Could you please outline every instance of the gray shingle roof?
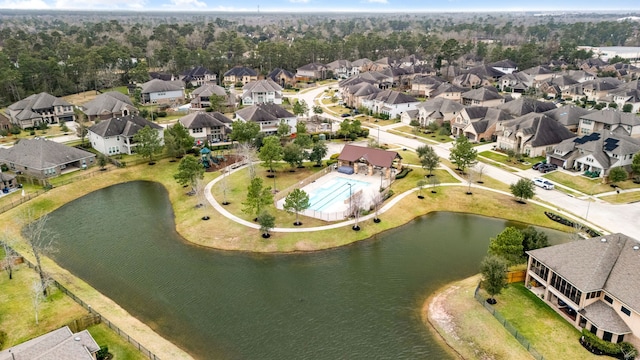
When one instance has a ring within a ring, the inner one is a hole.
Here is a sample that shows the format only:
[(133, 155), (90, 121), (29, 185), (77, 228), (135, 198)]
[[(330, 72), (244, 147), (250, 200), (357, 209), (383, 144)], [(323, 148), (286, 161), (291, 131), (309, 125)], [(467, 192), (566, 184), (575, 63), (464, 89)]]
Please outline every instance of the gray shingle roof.
[(83, 105), (85, 115), (97, 115), (118, 113), (125, 109), (136, 110), (135, 107), (129, 97), (119, 92), (113, 91), (114, 92), (109, 92), (98, 95), (95, 99)]
[(233, 76), (237, 77), (250, 76), (257, 76), (257, 72), (254, 70), (249, 68), (243, 67), (235, 67), (231, 69), (224, 73), (224, 76)]
[(571, 105), (569, 106), (564, 106), (554, 109), (545, 112), (546, 115), (554, 119), (560, 123), (565, 126), (574, 126), (578, 124), (581, 117), (591, 112), (591, 111), (579, 106)]
[(74, 334), (70, 330), (66, 325), (65, 327), (53, 331), (0, 352), (0, 360), (93, 360), (93, 353), (97, 352), (100, 348), (87, 330)]
[(193, 96), (198, 96), (209, 97), (213, 95), (223, 96), (223, 97), (227, 95), (226, 91), (223, 87), (213, 84), (205, 84), (193, 90), (192, 93)]
[(599, 111), (598, 111), (587, 114), (581, 117), (581, 119), (591, 120), (597, 122), (611, 125), (615, 125), (619, 124), (635, 126), (640, 125), (640, 118), (634, 114), (629, 113), (625, 113), (614, 109), (604, 109)]
[[(232, 121), (227, 118), (228, 122), (223, 122), (214, 116), (214, 113), (204, 112), (196, 112), (185, 116), (177, 120), (188, 129), (203, 128), (209, 128), (225, 126), (225, 125)], [(217, 113), (223, 117), (224, 115)]]
[(287, 118), (295, 117), (295, 115), (289, 112), (282, 107), (276, 104), (258, 104), (238, 110), (235, 114), (245, 121), (254, 121), (258, 122), (263, 121), (272, 121), (280, 119)]
[(14, 111), (21, 111), (15, 118), (22, 120), (37, 118), (41, 118), (41, 116), (35, 112), (46, 110), (54, 107), (55, 106), (73, 106), (73, 105), (61, 98), (54, 97), (54, 96), (44, 92), (38, 94), (34, 94), (24, 99), (10, 105), (7, 109)]
[(393, 90), (385, 90), (380, 92), (372, 94), (367, 98), (374, 100), (380, 101), (386, 104), (402, 104), (414, 102), (418, 102), (418, 100), (412, 96)]
[(521, 116), (532, 112), (541, 113), (551, 110), (555, 109), (557, 107), (551, 102), (546, 102), (524, 97), (499, 105), (498, 108), (506, 111), (514, 116)]
[(619, 316), (613, 308), (601, 301), (596, 301), (583, 309), (579, 312), (599, 328), (617, 334), (626, 334), (632, 332), (626, 324)]
[(252, 81), (243, 86), (243, 90), (245, 93), (260, 92), (281, 92), (283, 88), (271, 79), (264, 79), (262, 80)]
[(520, 130), (525, 134), (533, 134), (532, 138), (526, 142), (532, 145), (530, 146), (537, 147), (560, 144), (563, 140), (575, 137), (573, 133), (553, 119), (543, 114), (535, 113), (530, 113), (504, 123), (505, 128), (510, 130), (513, 135)]
[(129, 137), (134, 135), (146, 126), (159, 130), (163, 128), (159, 125), (147, 120), (137, 115), (129, 115), (124, 117), (112, 118), (107, 120), (101, 121), (95, 125), (91, 126), (88, 130), (102, 137), (109, 137), (121, 135)]
[(72, 163), (85, 158), (95, 157), (95, 155), (89, 152), (41, 138), (23, 139), (9, 149), (0, 149), (0, 162), (12, 163), (32, 169), (40, 170), (47, 169), (64, 164)]
[(482, 87), (480, 88), (471, 90), (461, 94), (462, 98), (467, 99), (482, 101), (492, 100), (499, 99), (503, 99), (503, 98), (494, 87)]
[(156, 79), (154, 79), (142, 84), (142, 93), (151, 93), (167, 91), (177, 91), (183, 89), (181, 85), (177, 85), (176, 82), (171, 81), (167, 81)]
[[(637, 292), (640, 287), (640, 250), (635, 250), (633, 246), (640, 246), (638, 241), (623, 234), (618, 233), (596, 238), (577, 241), (534, 250), (526, 252), (544, 264), (583, 292), (602, 290), (606, 291), (637, 312), (640, 312), (640, 297)], [(602, 242), (603, 237), (607, 242)]]

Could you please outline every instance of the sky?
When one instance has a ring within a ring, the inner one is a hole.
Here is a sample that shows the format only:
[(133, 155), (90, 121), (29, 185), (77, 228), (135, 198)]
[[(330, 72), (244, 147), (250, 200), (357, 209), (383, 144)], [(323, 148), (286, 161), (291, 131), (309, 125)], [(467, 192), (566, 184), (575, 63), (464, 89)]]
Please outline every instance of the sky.
[(576, 11), (640, 11), (640, 0), (623, 0), (612, 2), (589, 0), (518, 0), (514, 1), (494, 0), (240, 0), (81, 0), (0, 0), (0, 9), (17, 9), (96, 10), (126, 10), (147, 11), (151, 10), (168, 11), (191, 11), (195, 10), (208, 11), (243, 12), (285, 12), (406, 12), (410, 13), (452, 11), (460, 12), (515, 11), (557, 11), (561, 10)]

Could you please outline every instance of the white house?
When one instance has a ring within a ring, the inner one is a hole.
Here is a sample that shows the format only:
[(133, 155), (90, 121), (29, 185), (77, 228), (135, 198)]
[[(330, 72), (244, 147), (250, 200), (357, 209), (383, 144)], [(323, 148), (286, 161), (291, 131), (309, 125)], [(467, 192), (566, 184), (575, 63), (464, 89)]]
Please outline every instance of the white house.
[(420, 103), (417, 99), (412, 96), (393, 90), (385, 90), (380, 92), (372, 94), (362, 100), (362, 106), (374, 113), (378, 113), (387, 115), (391, 119), (399, 118), (405, 112), (413, 110), (416, 110), (416, 106)]
[(141, 85), (141, 100), (143, 104), (151, 104), (170, 103), (183, 102), (185, 97), (184, 92), (184, 88), (182, 82), (166, 81), (158, 79), (153, 79)]
[(232, 120), (228, 118), (220, 112), (195, 112), (183, 117), (178, 120), (184, 127), (188, 129), (189, 133), (195, 140), (197, 144), (208, 142), (209, 144), (227, 140), (228, 135), (231, 131), (231, 126)]
[(134, 135), (140, 130), (147, 126), (157, 131), (162, 144), (164, 141), (164, 128), (137, 115), (130, 115), (102, 121), (88, 129), (88, 138), (93, 148), (101, 153), (109, 156), (117, 154), (133, 154), (137, 145), (133, 139)]
[(252, 105), (264, 103), (282, 104), (282, 87), (271, 79), (266, 79), (249, 82), (243, 88), (243, 93), (241, 97), (243, 105)]
[(238, 110), (235, 114), (237, 119), (241, 121), (254, 121), (260, 125), (260, 131), (268, 135), (276, 134), (279, 126), (283, 122), (290, 126), (290, 133), (296, 133), (297, 118), (296, 116), (280, 106), (276, 104), (258, 104)]

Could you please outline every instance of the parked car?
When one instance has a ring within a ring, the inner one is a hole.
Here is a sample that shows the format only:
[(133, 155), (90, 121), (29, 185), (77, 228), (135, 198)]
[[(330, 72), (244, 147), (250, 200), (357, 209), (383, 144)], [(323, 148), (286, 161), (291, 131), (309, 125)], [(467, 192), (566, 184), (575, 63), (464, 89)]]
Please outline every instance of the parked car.
[(344, 113), (340, 115), (342, 116), (341, 117), (345, 118), (350, 116), (350, 114), (348, 113)]
[(537, 170), (540, 166), (546, 164), (543, 162), (539, 162), (535, 163), (532, 167), (533, 170)]
[(557, 165), (553, 164), (543, 164), (538, 167), (538, 171), (539, 171), (542, 173), (546, 173), (557, 169)]
[(542, 188), (546, 190), (553, 190), (554, 188), (554, 184), (551, 182), (545, 179), (541, 178), (534, 178), (533, 181), (534, 185), (535, 185)]

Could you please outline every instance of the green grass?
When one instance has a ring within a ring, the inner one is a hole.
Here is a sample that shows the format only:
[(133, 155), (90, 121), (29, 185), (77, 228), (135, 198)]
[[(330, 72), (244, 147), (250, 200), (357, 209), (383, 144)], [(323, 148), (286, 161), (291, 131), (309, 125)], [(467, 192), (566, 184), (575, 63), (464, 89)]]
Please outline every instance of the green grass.
[[(614, 191), (615, 189), (610, 186), (610, 185), (603, 183), (601, 178), (590, 178), (580, 175), (573, 176), (559, 171), (555, 171), (541, 176), (553, 181), (588, 195), (597, 194)], [(621, 189), (625, 189), (640, 188), (640, 184), (635, 184), (631, 179), (617, 184)]]
[(144, 360), (148, 358), (139, 351), (131, 344), (126, 341), (120, 336), (118, 335), (105, 324), (101, 323), (89, 327), (88, 330), (96, 342), (100, 347), (107, 346), (110, 353), (114, 355), (113, 360)]
[(572, 325), (529, 290), (525, 288), (523, 283), (516, 283), (508, 286), (501, 295), (497, 296), (498, 303), (495, 307), (505, 319), (511, 323), (532, 345), (536, 350), (549, 359), (603, 359), (590, 353), (581, 346), (578, 341), (580, 334)]
[[(495, 161), (510, 167), (514, 167), (519, 169), (524, 170), (530, 169), (532, 165), (543, 160), (543, 157), (539, 157), (531, 158), (525, 157), (523, 158), (524, 162), (517, 161), (515, 158), (512, 158), (510, 162), (507, 156), (508, 155), (493, 151), (484, 151), (478, 154), (478, 155)], [(527, 164), (523, 163), (526, 162)]]
[(632, 203), (640, 201), (640, 191), (636, 191), (634, 192), (626, 193), (622, 194), (618, 194), (610, 195), (599, 197), (600, 199), (608, 202), (614, 204), (625, 204)]
[(410, 126), (405, 125), (388, 131), (407, 138), (428, 140), (429, 141), (443, 143), (451, 142), (454, 140), (450, 136), (440, 135), (436, 133), (426, 134), (422, 132), (415, 132), (414, 128)]
[(119, 92), (126, 95), (129, 95), (127, 86), (118, 86), (120, 87), (115, 87), (108, 89), (103, 90), (102, 93), (113, 91)]

